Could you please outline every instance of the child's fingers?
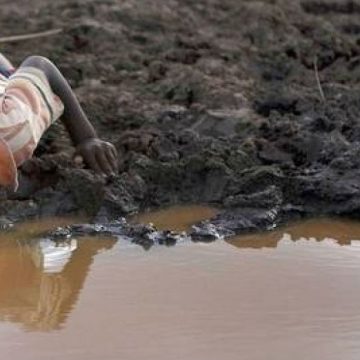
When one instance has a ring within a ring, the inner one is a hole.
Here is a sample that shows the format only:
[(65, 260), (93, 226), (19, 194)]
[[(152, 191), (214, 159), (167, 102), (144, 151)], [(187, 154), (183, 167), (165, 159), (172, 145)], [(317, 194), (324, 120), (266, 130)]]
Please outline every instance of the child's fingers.
[(118, 165), (117, 161), (116, 150), (114, 151), (115, 150), (111, 147), (107, 147), (109, 148), (106, 148), (106, 155), (110, 164), (111, 164), (112, 170), (113, 172), (117, 172), (118, 170)]
[(113, 156), (116, 161), (118, 157), (118, 153), (115, 147), (113, 146), (111, 146), (110, 149)]
[(111, 175), (112, 171), (112, 170), (104, 150), (103, 148), (98, 148), (95, 153), (95, 157), (100, 168), (101, 168), (102, 172), (108, 175)]
[(115, 164), (116, 171), (120, 170), (119, 169), (119, 164), (118, 160), (119, 158), (117, 150), (114, 147), (112, 150), (112, 153), (114, 160), (113, 160)]
[(87, 154), (86, 158), (85, 160), (88, 166), (92, 169), (98, 173), (101, 173), (102, 171), (96, 159), (94, 154)]

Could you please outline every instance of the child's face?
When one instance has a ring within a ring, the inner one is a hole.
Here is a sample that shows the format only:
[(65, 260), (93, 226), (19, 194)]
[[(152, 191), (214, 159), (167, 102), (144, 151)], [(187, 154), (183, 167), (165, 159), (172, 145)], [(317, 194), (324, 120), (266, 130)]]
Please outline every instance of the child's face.
[(0, 139), (0, 185), (4, 186), (9, 187), (13, 190), (15, 190), (17, 186), (17, 177), (16, 166), (14, 162), (13, 158), (5, 142)]

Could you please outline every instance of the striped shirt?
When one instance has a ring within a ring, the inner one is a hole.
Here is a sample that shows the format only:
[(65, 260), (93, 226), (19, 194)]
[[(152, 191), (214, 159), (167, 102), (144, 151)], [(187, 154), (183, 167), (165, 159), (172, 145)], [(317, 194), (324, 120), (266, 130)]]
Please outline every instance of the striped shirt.
[(8, 78), (0, 74), (0, 185), (9, 186), (15, 191), (18, 185), (17, 178), (17, 169), (23, 162), (31, 157), (41, 137), (47, 128), (60, 117), (63, 112), (63, 105), (61, 101), (52, 91), (45, 75), (41, 70), (31, 67), (21, 67)]

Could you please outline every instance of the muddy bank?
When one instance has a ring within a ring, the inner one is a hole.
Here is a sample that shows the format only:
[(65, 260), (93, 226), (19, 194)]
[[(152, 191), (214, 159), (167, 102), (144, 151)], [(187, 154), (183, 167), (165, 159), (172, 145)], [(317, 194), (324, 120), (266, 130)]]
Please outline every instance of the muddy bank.
[(101, 136), (115, 143), (120, 155), (120, 172), (116, 177), (105, 179), (73, 163), (65, 132), (49, 133), (37, 153), (38, 158), (22, 169), (20, 191), (16, 194), (1, 194), (0, 214), (6, 219), (20, 220), (30, 217), (83, 213), (98, 222), (106, 222), (144, 209), (182, 203), (210, 203), (225, 209), (212, 222), (226, 233), (269, 228), (285, 219), (325, 214), (357, 217), (360, 209), (360, 121), (359, 81), (360, 77), (360, 1), (303, 0), (296, 3), (284, 0), (252, 1), (225, 0), (173, 1), (161, 5), (155, 0), (130, 0), (125, 2), (114, 0), (55, 1), (35, 0), (30, 6), (16, 1), (5, 5), (0, 15), (5, 35), (62, 27), (64, 34), (52, 38), (5, 45), (2, 50), (17, 62), (35, 52), (50, 57), (57, 63), (68, 78)]

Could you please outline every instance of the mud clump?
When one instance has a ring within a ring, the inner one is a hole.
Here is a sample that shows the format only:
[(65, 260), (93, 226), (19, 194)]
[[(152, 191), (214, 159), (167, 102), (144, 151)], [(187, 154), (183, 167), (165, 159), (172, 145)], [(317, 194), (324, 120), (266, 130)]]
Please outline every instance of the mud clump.
[[(22, 220), (29, 217), (84, 213), (99, 224), (145, 209), (180, 203), (213, 203), (225, 210), (210, 222), (225, 234), (270, 228), (286, 219), (305, 216), (338, 215), (357, 217), (360, 213), (360, 102), (359, 93), (360, 71), (359, 12), (360, 2), (327, 0), (293, 2), (284, 0), (268, 1), (211, 0), (159, 2), (155, 0), (128, 1), (123, 3), (115, 0), (56, 1), (51, 4), (38, 0), (30, 6), (15, 0), (11, 6), (6, 6), (0, 17), (6, 35), (18, 33), (17, 24), (22, 23), (26, 32), (52, 27), (66, 29), (59, 37), (4, 45), (4, 52), (18, 61), (34, 51), (53, 59), (65, 73), (101, 137), (115, 143), (119, 153), (120, 172), (114, 178), (104, 178), (74, 162), (68, 146), (63, 149), (57, 143), (67, 136), (63, 133), (49, 142), (49, 135), (44, 139), (46, 145), (35, 160), (21, 170), (20, 187), (18, 194), (1, 194), (0, 216), (13, 220)], [(10, 21), (16, 15), (18, 22)]]

